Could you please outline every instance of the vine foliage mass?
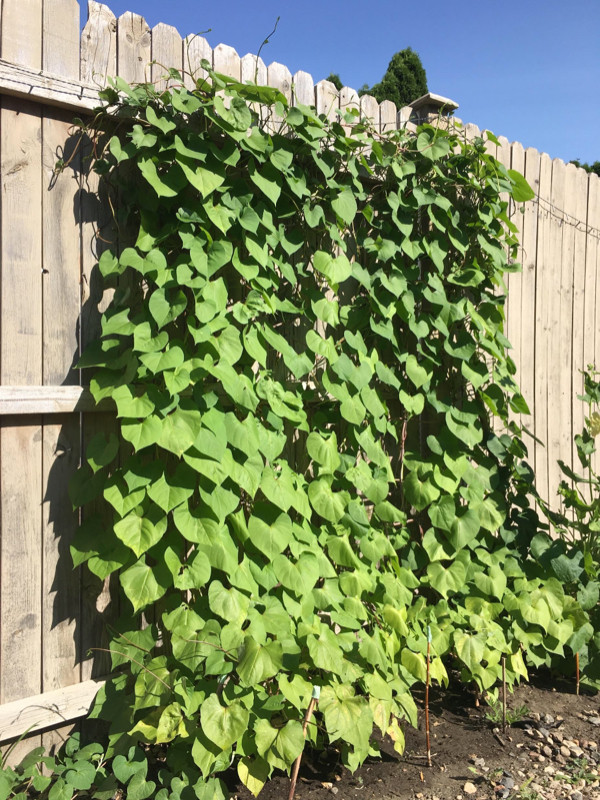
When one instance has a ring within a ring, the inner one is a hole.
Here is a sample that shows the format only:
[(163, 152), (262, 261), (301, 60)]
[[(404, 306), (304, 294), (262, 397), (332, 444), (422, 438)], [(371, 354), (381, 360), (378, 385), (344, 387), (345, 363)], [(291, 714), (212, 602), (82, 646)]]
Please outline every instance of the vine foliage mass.
[[(495, 137), (467, 142), (458, 129), (421, 125), (416, 135), (400, 130), (381, 135), (351, 111), (332, 121), (304, 105), (290, 106), (282, 93), (215, 73), (204, 63), (207, 75), (190, 90), (173, 70), (169, 90), (115, 80), (102, 95), (107, 104), (85, 131), (93, 143), (93, 164), (116, 211), (114, 241), (102, 253), (98, 265), (112, 299), (102, 318), (102, 334), (81, 357), (96, 401), (113, 401), (120, 435), (97, 435), (88, 444), (86, 462), (73, 481), (70, 495), (85, 517), (72, 548), (74, 560), (102, 579), (117, 573), (125, 611), (110, 647), (115, 676), (101, 691), (92, 715), (107, 720), (114, 769), (164, 747), (166, 754), (152, 782), (144, 770), (122, 769), (136, 800), (158, 791), (164, 800), (191, 786), (199, 799), (227, 796), (219, 775), (235, 761), (240, 779), (256, 795), (275, 769), (288, 770), (303, 748), (302, 717), (316, 685), (321, 699), (307, 736), (313, 747), (335, 742), (350, 770), (376, 752), (375, 727), (403, 750), (402, 719), (417, 724), (412, 686), (425, 680), (428, 625), (432, 631), (432, 679), (445, 684), (450, 665), (484, 690), (498, 681), (503, 656), (511, 683), (590, 637), (584, 611), (529, 553), (538, 521), (526, 498), (532, 480), (520, 429), (509, 417), (526, 411), (504, 333), (504, 272), (517, 269), (515, 227), (507, 217), (507, 196), (520, 203), (533, 196), (525, 180), (489, 154)], [(109, 516), (85, 510), (107, 506)]]

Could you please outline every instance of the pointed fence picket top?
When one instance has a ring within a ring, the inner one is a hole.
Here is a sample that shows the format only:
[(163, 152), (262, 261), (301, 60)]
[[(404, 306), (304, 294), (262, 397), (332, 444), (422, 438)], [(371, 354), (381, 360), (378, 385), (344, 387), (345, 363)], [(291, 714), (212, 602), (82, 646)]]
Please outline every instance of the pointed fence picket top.
[(212, 67), (213, 59), (213, 51), (206, 39), (200, 35), (196, 34), (189, 34), (183, 42), (183, 60), (184, 82), (187, 88), (191, 89), (195, 88), (196, 82), (207, 77), (207, 71), (201, 66), (201, 62), (206, 59)]
[(292, 83), (293, 93), (293, 103), (311, 106), (315, 104), (315, 90), (313, 78), (310, 74), (301, 70), (294, 74)]
[(321, 80), (315, 86), (315, 100), (314, 104), (318, 113), (323, 114), (332, 120), (336, 120), (338, 116), (336, 112), (339, 108), (339, 93), (334, 84), (326, 80)]
[[(356, 111), (359, 116), (360, 112), (360, 101), (358, 93), (356, 90), (349, 87), (343, 86), (339, 94), (340, 111), (343, 119), (345, 113), (351, 111)], [(351, 125), (343, 123), (346, 131), (350, 133)], [(357, 115), (354, 119), (355, 120), (359, 119)]]
[(80, 69), (81, 79), (84, 83), (97, 85), (101, 87), (106, 86), (107, 78), (117, 75), (117, 19), (109, 7), (95, 0), (88, 0), (88, 18), (81, 35), (81, 60)]
[(467, 141), (473, 142), (476, 138), (481, 137), (481, 132), (480, 128), (476, 125), (472, 123), (468, 123), (464, 125), (463, 130)]
[[(249, 81), (261, 85), (267, 85), (267, 67), (264, 61), (258, 56), (251, 54), (246, 54), (241, 60), (241, 78), (242, 84)], [(251, 106), (260, 116), (262, 113), (259, 104), (251, 104)]]
[(213, 66), (214, 70), (221, 73), (229, 76), (237, 80), (241, 80), (241, 59), (237, 52), (233, 47), (220, 43), (213, 49)]
[(374, 126), (379, 127), (379, 104), (373, 96), (369, 95), (364, 95), (359, 98), (361, 116), (365, 119), (369, 119)]
[[(277, 89), (284, 95), (289, 103), (291, 103), (292, 97), (292, 77), (291, 73), (287, 67), (277, 62), (273, 62), (267, 66), (267, 85)], [(270, 124), (274, 130), (279, 130), (282, 122), (282, 117), (273, 112), (270, 120)]]
[(286, 98), (290, 103), (292, 98), (292, 75), (288, 68), (284, 65), (277, 62), (273, 62), (267, 66), (267, 85), (278, 89)]
[(397, 129), (397, 110), (395, 104), (389, 100), (385, 100), (380, 105), (380, 132), (385, 133), (391, 130)]
[[(152, 62), (150, 79), (162, 91), (174, 82), (167, 77), (169, 69), (174, 69), (181, 74), (183, 67), (183, 45), (181, 36), (175, 27), (160, 23), (151, 30), (151, 48)], [(177, 78), (174, 83), (179, 83)]]
[(129, 83), (142, 83), (150, 80), (151, 42), (151, 31), (144, 18), (131, 12), (126, 12), (117, 19), (117, 74)]
[(241, 79), (242, 83), (251, 82), (261, 85), (267, 85), (267, 67), (264, 61), (258, 56), (251, 54), (247, 54), (241, 58)]
[[(401, 130), (411, 130), (412, 132), (416, 131), (416, 124), (410, 120), (413, 112), (411, 106), (405, 106), (400, 109), (397, 114), (397, 127)], [(448, 124), (451, 125), (454, 118), (448, 118)]]

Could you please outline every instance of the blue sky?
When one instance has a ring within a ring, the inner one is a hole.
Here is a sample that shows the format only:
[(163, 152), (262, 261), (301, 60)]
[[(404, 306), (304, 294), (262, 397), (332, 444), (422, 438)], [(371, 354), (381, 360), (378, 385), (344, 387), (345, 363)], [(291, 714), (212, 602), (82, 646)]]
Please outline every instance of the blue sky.
[(426, 0), (420, 3), (413, 0), (336, 0), (332, 2), (275, 0), (204, 2), (141, 0), (108, 0), (107, 4), (117, 16), (129, 10), (143, 15), (151, 26), (161, 22), (174, 25), (182, 36), (212, 29), (204, 35), (213, 47), (220, 42), (234, 46), (240, 55), (256, 52), (280, 15), (277, 31), (261, 54), (265, 62), (280, 61), (293, 72), (302, 69), (312, 74), (315, 81), (337, 71), (345, 84), (354, 88), (380, 80), (393, 53), (409, 46), (418, 52), (427, 73), (429, 90), (459, 103), (458, 117), (561, 159), (600, 160), (600, 0), (495, 0)]

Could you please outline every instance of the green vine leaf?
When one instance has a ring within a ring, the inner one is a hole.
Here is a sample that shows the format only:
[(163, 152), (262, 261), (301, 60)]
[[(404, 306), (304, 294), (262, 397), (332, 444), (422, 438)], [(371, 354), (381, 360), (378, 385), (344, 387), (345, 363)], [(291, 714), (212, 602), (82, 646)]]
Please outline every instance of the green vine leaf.
[(283, 658), (282, 645), (278, 642), (273, 641), (263, 646), (259, 644), (251, 637), (246, 637), (240, 652), (240, 659), (236, 667), (242, 685), (247, 687), (261, 683), (277, 674), (282, 666)]
[(216, 694), (212, 694), (202, 703), (200, 714), (202, 729), (208, 739), (222, 750), (226, 750), (234, 744), (243, 734), (247, 729), (249, 718), (249, 713), (239, 701), (233, 701), (229, 706), (222, 706)]
[(335, 523), (340, 521), (344, 515), (346, 507), (350, 501), (350, 496), (348, 492), (334, 492), (326, 479), (320, 479), (311, 483), (308, 488), (308, 494), (311, 505), (318, 514), (326, 520)]
[(153, 567), (141, 560), (139, 560), (120, 574), (120, 581), (126, 595), (132, 604), (135, 612), (142, 610), (161, 598), (168, 589), (170, 582), (167, 570), (164, 566)]

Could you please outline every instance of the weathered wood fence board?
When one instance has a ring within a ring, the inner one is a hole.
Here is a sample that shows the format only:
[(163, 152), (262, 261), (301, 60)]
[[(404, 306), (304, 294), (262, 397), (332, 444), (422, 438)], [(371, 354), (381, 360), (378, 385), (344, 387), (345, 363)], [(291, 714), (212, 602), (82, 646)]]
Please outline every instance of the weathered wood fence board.
[[(42, 383), (42, 320), (41, 161), (42, 120), (41, 107), (31, 105), (25, 114), (19, 100), (4, 98), (0, 112), (0, 155), (2, 220), (0, 310), (0, 382), (36, 385)], [(2, 546), (0, 576), (0, 614), (2, 621), (0, 632), (0, 704), (40, 692), (41, 607), (43, 558), (41, 545), (42, 449), (42, 416), (35, 415), (24, 419), (2, 418), (0, 434), (0, 482)]]
[[(44, 729), (57, 726), (77, 719), (88, 712), (92, 702), (103, 682), (89, 680), (48, 691), (42, 695), (32, 696), (26, 699), (6, 703), (0, 707), (0, 742), (19, 736), (31, 729)], [(27, 745), (31, 746), (31, 738)], [(44, 736), (49, 737), (47, 731)]]
[[(98, 89), (117, 73), (129, 81), (164, 81), (166, 68), (184, 69), (186, 86), (203, 77), (202, 58), (224, 74), (277, 86), (292, 102), (312, 105), (330, 117), (353, 106), (381, 132), (411, 124), (412, 107), (400, 109), (344, 86), (339, 93), (329, 81), (314, 82), (308, 72), (291, 73), (285, 65), (238, 53), (223, 43), (213, 49), (201, 35), (182, 36), (172, 26), (160, 24), (151, 29), (140, 15), (128, 12), (117, 18), (107, 6), (89, 0), (88, 19), (80, 35), (80, 10), (76, 0), (3, 0), (0, 21), (0, 152), (2, 233), (0, 239), (0, 575), (0, 742), (24, 732), (17, 719), (33, 720), (56, 731), (36, 733), (33, 742), (53, 743), (65, 733), (58, 720), (69, 723), (82, 713), (96, 686), (87, 682), (107, 672), (107, 660), (86, 658), (87, 649), (103, 645), (104, 623), (117, 609), (109, 588), (87, 575), (72, 572), (67, 546), (79, 520), (68, 499), (67, 486), (85, 446), (95, 433), (115, 429), (112, 415), (95, 412), (83, 376), (73, 367), (82, 348), (98, 331), (100, 313), (105, 305), (97, 273), (97, 229), (108, 230), (111, 218), (97, 197), (97, 177), (89, 174), (84, 146), (75, 152), (69, 124), (74, 114), (83, 115), (98, 105)], [(553, 499), (560, 477), (557, 458), (573, 463), (572, 438), (582, 424), (582, 412), (573, 395), (582, 389), (580, 371), (587, 363), (600, 362), (600, 178), (500, 137), (500, 146), (488, 142), (488, 149), (506, 165), (524, 173), (537, 197), (523, 209), (511, 203), (510, 212), (519, 230), (523, 273), (508, 276), (507, 329), (522, 391), (533, 413), (520, 418), (547, 447), (530, 442), (530, 458), (542, 496)], [(467, 138), (482, 135), (477, 125), (464, 126)], [(59, 175), (54, 167), (59, 158), (69, 164)]]
[[(516, 214), (521, 219), (522, 229), (520, 262), (522, 266), (521, 278), (515, 278), (511, 284), (520, 286), (519, 304), (510, 300), (510, 308), (514, 310), (512, 316), (520, 320), (520, 336), (517, 335), (511, 339), (515, 349), (517, 372), (523, 394), (532, 410), (535, 396), (535, 345), (536, 313), (535, 304), (538, 226), (538, 213)], [(524, 175), (535, 192), (539, 192), (540, 178), (540, 154), (529, 147), (525, 152)], [(522, 417), (523, 424), (534, 433), (533, 417)], [(528, 443), (534, 456), (535, 448), (532, 443)]]

